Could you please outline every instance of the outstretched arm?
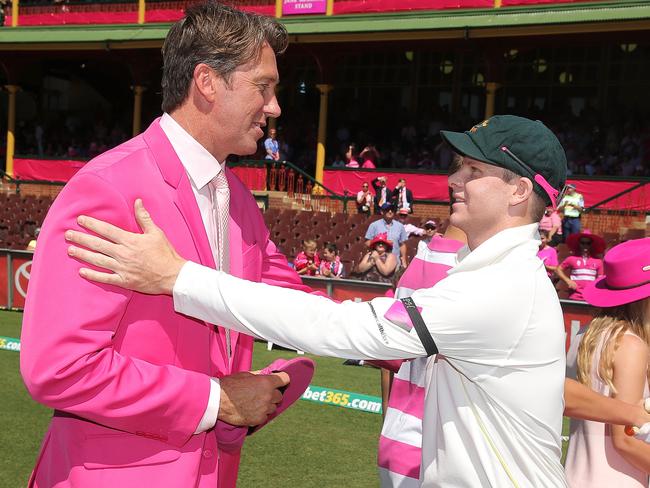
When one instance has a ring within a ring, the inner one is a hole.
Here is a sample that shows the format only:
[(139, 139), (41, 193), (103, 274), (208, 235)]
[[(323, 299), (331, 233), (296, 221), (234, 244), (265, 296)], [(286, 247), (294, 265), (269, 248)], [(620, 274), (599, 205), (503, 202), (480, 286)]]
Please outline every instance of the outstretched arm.
[(565, 415), (570, 417), (619, 425), (627, 425), (640, 426), (650, 421), (650, 415), (640, 406), (602, 395), (573, 379), (567, 378), (565, 382), (564, 394), (565, 402)]

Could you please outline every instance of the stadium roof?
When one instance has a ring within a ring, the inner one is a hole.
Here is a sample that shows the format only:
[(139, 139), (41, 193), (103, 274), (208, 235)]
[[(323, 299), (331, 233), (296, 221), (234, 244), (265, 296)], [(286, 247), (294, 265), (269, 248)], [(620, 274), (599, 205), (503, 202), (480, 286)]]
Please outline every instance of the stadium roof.
[[(526, 6), (491, 9), (444, 10), (373, 14), (289, 17), (281, 19), (288, 29), (292, 43), (382, 41), (432, 39), (457, 39), (501, 37), (650, 30), (650, 3), (646, 0), (623, 0), (617, 1)], [(0, 28), (0, 50), (63, 50), (159, 48), (171, 24), (145, 24), (97, 25), (79, 25)]]

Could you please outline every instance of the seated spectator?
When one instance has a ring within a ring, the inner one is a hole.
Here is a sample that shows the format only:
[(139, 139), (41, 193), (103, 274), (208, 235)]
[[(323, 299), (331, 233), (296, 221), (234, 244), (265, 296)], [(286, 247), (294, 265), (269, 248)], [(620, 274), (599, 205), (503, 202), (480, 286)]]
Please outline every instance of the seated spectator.
[(370, 250), (364, 255), (357, 267), (357, 273), (361, 275), (360, 280), (367, 281), (392, 283), (392, 279), (397, 267), (397, 259), (391, 251), (393, 247), (393, 242), (387, 239), (387, 234), (383, 233), (376, 236), (372, 239), (369, 246)]
[(364, 148), (360, 154), (360, 157), (363, 161), (362, 168), (368, 169), (372, 169), (376, 168), (376, 165), (379, 158), (379, 154), (377, 150), (374, 145), (369, 145)]
[(317, 244), (315, 240), (311, 239), (307, 239), (302, 241), (303, 251), (297, 255), (294, 261), (294, 265), (295, 269), (299, 275), (314, 276), (319, 274), (320, 260), (317, 250)]
[(540, 221), (539, 226), (539, 230), (547, 231), (548, 235), (548, 242), (550, 246), (554, 247), (563, 242), (562, 225), (562, 220), (557, 211), (551, 207), (547, 207), (545, 211), (544, 215)]
[(335, 243), (326, 243), (323, 247), (322, 258), (320, 265), (320, 275), (324, 277), (337, 278), (341, 277), (344, 271), (344, 267), (340, 259), (338, 249)]
[(349, 168), (358, 168), (360, 167), (359, 163), (357, 159), (358, 158), (357, 149), (355, 144), (350, 144), (347, 151), (345, 155), (347, 162), (345, 166)]
[(582, 291), (586, 284), (595, 280), (603, 274), (603, 262), (599, 257), (604, 252), (606, 245), (604, 239), (586, 230), (577, 234), (573, 234), (568, 237), (566, 242), (572, 253), (572, 255), (568, 257), (557, 267), (556, 272), (559, 278), (564, 281), (572, 292), (569, 296), (570, 299), (584, 301)]
[(37, 239), (40, 232), (40, 227), (37, 227), (34, 231), (34, 239), (30, 240), (26, 248), (26, 250), (31, 251), (35, 251), (37, 242)]
[(409, 237), (412, 235), (420, 236), (425, 233), (423, 229), (412, 224), (408, 222), (409, 210), (404, 208), (398, 210), (397, 215), (398, 221), (403, 225), (407, 235)]
[(549, 231), (540, 229), (541, 242), (537, 256), (544, 264), (549, 278), (553, 279), (558, 265), (558, 258), (556, 249), (549, 245)]
[(428, 246), (434, 236), (436, 235), (438, 227), (436, 222), (433, 220), (429, 220), (423, 225), (423, 230), (422, 239), (418, 242), (417, 255), (426, 252), (425, 250)]
[(356, 197), (357, 209), (358, 213), (363, 214), (370, 215), (373, 204), (373, 196), (369, 190), (369, 184), (365, 181), (362, 185), (362, 189), (358, 192)]
[(365, 234), (366, 246), (370, 248), (372, 239), (381, 234), (385, 234), (390, 241), (395, 244), (392, 248), (392, 252), (398, 260), (398, 266), (407, 267), (407, 252), (405, 242), (408, 238), (403, 225), (398, 221), (394, 221), (395, 213), (395, 209), (389, 202), (382, 206), (381, 210), (383, 218), (373, 222), (369, 226)]
[(333, 168), (340, 168), (345, 167), (345, 162), (342, 157), (338, 153), (331, 164), (332, 169)]

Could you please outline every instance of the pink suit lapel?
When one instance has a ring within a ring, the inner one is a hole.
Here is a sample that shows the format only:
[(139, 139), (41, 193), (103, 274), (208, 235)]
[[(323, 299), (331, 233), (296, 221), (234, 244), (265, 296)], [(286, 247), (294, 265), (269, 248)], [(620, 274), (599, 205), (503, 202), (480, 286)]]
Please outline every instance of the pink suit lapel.
[[(215, 269), (214, 257), (211, 250), (205, 229), (191, 185), (184, 168), (172, 146), (159, 124), (159, 119), (156, 119), (144, 133), (143, 137), (151, 149), (163, 177), (168, 184), (176, 189), (174, 202), (186, 222), (199, 257), (201, 264)], [(219, 326), (218, 331), (220, 353), (214, 359), (219, 362), (219, 369), (224, 372), (230, 372), (230, 365), (227, 361), (225, 330)], [(234, 343), (231, 335), (231, 344), (234, 350)]]

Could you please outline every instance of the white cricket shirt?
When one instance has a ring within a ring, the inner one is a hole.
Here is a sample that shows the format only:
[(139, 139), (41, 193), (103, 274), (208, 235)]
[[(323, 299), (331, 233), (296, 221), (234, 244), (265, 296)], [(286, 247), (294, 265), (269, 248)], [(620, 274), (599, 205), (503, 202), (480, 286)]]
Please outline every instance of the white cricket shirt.
[[(466, 246), (459, 253), (459, 262), (444, 279), (431, 288), (416, 291), (411, 298), (422, 308), (422, 316), (440, 352), (427, 363), (423, 442), (422, 486), (447, 488), (510, 487), (567, 487), (560, 460), (565, 362), (563, 317), (558, 298), (542, 263), (536, 256), (539, 245), (537, 223), (501, 231), (471, 252)], [(427, 356), (416, 333), (383, 317), (395, 300), (381, 297), (365, 303), (345, 302), (338, 304), (319, 296), (247, 281), (188, 262), (181, 271), (174, 288), (174, 304), (179, 312), (254, 335), (291, 348), (336, 357), (392, 359)]]

